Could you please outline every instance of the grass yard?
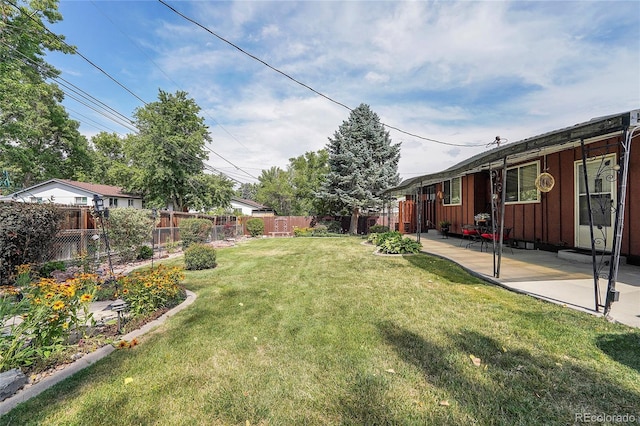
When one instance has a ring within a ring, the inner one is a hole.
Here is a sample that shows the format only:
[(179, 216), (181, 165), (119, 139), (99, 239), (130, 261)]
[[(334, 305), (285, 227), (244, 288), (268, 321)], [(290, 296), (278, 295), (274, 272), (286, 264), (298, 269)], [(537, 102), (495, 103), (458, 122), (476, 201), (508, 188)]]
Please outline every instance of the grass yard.
[(263, 238), (218, 251), (218, 268), (209, 271), (187, 272), (186, 285), (199, 296), (193, 305), (170, 319), (155, 332), (142, 338), (139, 347), (118, 351), (0, 418), (1, 425), (120, 425), (147, 424), (170, 425), (323, 425), (332, 424), (457, 425), (580, 424), (577, 414), (640, 415), (640, 335), (639, 331), (486, 284), (445, 261), (424, 255), (400, 257), (373, 256), (373, 247), (361, 244), (361, 238)]

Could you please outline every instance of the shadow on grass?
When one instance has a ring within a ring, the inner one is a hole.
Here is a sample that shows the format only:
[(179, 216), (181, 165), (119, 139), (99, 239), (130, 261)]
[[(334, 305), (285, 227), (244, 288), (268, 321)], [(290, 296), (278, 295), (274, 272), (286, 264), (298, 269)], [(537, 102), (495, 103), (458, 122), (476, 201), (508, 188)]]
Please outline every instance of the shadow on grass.
[(486, 282), (469, 274), (467, 271), (457, 264), (453, 262), (436, 256), (425, 254), (405, 256), (404, 257), (409, 263), (418, 268), (434, 274), (438, 275), (444, 279), (455, 283), (475, 285), (482, 284), (487, 284)]
[(623, 334), (606, 334), (599, 337), (596, 342), (598, 348), (612, 359), (633, 369), (640, 372), (640, 332), (635, 331)]
[(383, 377), (362, 372), (358, 372), (352, 380), (351, 385), (350, 393), (341, 399), (342, 411), (342, 424), (349, 425), (388, 425), (401, 424), (385, 406), (385, 394), (388, 389), (388, 384)]
[[(385, 322), (378, 325), (382, 337), (404, 361), (419, 368), (427, 382), (445, 392), (463, 413), (459, 421), (464, 423), (471, 422), (483, 424), (569, 424), (575, 422), (576, 414), (585, 412), (622, 413), (629, 412), (631, 407), (640, 406), (640, 394), (634, 389), (619, 383), (612, 382), (611, 375), (604, 372), (585, 368), (578, 363), (545, 355), (534, 355), (526, 350), (505, 348), (493, 338), (476, 332), (461, 329), (456, 333), (448, 333), (441, 341), (435, 342), (391, 322)], [(481, 359), (481, 366), (475, 367), (470, 358), (470, 354)]]

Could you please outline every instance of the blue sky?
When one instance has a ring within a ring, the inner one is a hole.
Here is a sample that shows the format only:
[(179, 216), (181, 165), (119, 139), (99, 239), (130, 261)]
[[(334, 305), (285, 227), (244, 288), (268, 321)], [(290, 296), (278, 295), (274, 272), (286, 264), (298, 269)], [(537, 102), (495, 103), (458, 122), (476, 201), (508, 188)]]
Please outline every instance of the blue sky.
[[(602, 116), (640, 108), (640, 1), (433, 2), (331, 1), (246, 1), (222, 2), (166, 0), (169, 5), (224, 38), (290, 76), (352, 109), (366, 102), (386, 124), (445, 144), (429, 141), (390, 130), (392, 142), (402, 142), (399, 170), (402, 179), (443, 169), (482, 151), (498, 135), (512, 142)], [(58, 7), (65, 20), (49, 27), (147, 104), (156, 101), (159, 89), (172, 93), (183, 89), (198, 103), (213, 138), (209, 166), (241, 182), (255, 182), (262, 169), (287, 166), (289, 158), (322, 149), (350, 112), (288, 79), (183, 18), (158, 1), (61, 1)], [(48, 54), (47, 60), (62, 72), (62, 77), (128, 118), (143, 103), (77, 55)], [(81, 132), (89, 137), (100, 131), (131, 132), (69, 97), (64, 103), (72, 117), (81, 122)]]

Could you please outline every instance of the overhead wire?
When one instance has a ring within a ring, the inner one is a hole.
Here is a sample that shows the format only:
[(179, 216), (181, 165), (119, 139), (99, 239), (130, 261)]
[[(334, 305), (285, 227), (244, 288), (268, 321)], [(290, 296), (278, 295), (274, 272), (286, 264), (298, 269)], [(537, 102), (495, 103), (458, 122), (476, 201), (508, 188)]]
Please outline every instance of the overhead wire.
[[(110, 17), (106, 14), (92, 1), (91, 2), (94, 6), (113, 26), (131, 42), (147, 59), (151, 63), (171, 82), (179, 89), (183, 90), (179, 84), (175, 81), (154, 61), (146, 53), (143, 49), (140, 49), (138, 45), (117, 25), (112, 21)], [(210, 152), (228, 163), (241, 172), (254, 179), (259, 179), (247, 172), (209, 147), (207, 148)], [(211, 116), (207, 113), (206, 109), (202, 109), (203, 113), (209, 117), (214, 123), (223, 130), (231, 137), (242, 146), (247, 149), (250, 149), (247, 147)]]
[[(108, 14), (107, 14), (97, 6), (96, 2), (92, 0), (91, 2), (98, 11), (122, 34), (146, 57), (148, 61), (154, 65), (165, 77), (168, 81), (172, 82), (175, 86), (181, 90), (183, 90), (180, 85), (167, 74), (162, 67), (161, 67), (147, 54), (145, 50), (141, 49), (137, 43), (110, 18)], [(245, 145), (212, 116), (204, 109), (203, 111), (206, 116), (210, 119), (221, 129), (226, 133), (240, 145), (246, 149), (250, 149)]]
[[(352, 112), (354, 110), (345, 104), (330, 97), (275, 67), (258, 57), (252, 54), (230, 41), (211, 30), (194, 19), (182, 13), (167, 3), (163, 0), (156, 0), (160, 3), (184, 19), (199, 27), (225, 43), (231, 46), (245, 55), (262, 64), (268, 68), (321, 97)], [(419, 139), (443, 145), (458, 147), (479, 147), (485, 145), (467, 144), (460, 144), (442, 141), (426, 137), (400, 129), (400, 128), (381, 122), (385, 127), (395, 130), (403, 134)]]
[[(42, 27), (46, 32), (71, 49), (79, 56), (88, 63), (117, 84), (145, 105), (149, 105), (141, 98), (96, 64), (81, 53), (77, 49), (70, 45), (64, 40), (50, 30), (39, 21), (29, 14), (25, 13), (23, 9), (10, 0), (5, 0), (10, 4), (31, 20)], [(239, 170), (243, 170), (216, 152), (207, 147), (205, 143), (204, 148), (233, 166)], [(208, 165), (203, 160), (203, 166), (209, 170), (219, 173), (225, 174)], [(247, 172), (244, 172), (250, 177), (254, 179), (259, 179)], [(243, 183), (237, 179), (231, 178), (233, 180), (240, 183)], [(175, 147), (181, 150), (176, 144)], [(30, 58), (26, 58), (33, 62)], [(184, 154), (188, 154), (185, 150)]]

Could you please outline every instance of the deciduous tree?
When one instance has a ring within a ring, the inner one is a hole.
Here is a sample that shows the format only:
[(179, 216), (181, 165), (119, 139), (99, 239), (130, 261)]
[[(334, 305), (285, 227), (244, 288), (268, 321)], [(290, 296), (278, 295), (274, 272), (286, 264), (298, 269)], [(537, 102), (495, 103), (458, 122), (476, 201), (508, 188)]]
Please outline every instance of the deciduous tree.
[(193, 179), (203, 171), (207, 156), (204, 145), (211, 140), (203, 118), (199, 116), (200, 108), (193, 99), (188, 98), (186, 92), (180, 91), (172, 94), (159, 90), (159, 100), (137, 109), (134, 114), (135, 122), (140, 134), (129, 137), (126, 149), (136, 172), (127, 186), (129, 190), (143, 193), (148, 206), (164, 207), (170, 202), (177, 211), (189, 208), (189, 195), (193, 190)]
[(51, 0), (18, 1), (16, 6), (4, 2), (0, 4), (0, 88), (0, 167), (12, 171), (12, 180), (26, 186), (48, 178), (77, 178), (85, 175), (92, 166), (86, 138), (78, 132), (78, 123), (70, 118), (60, 103), (63, 98), (63, 92), (57, 85), (49, 80), (58, 76), (60, 72), (44, 61), (45, 51), (58, 51), (73, 54), (74, 48), (63, 43), (64, 36), (51, 34), (45, 28), (44, 22), (54, 23), (63, 19), (57, 8), (57, 1)]

